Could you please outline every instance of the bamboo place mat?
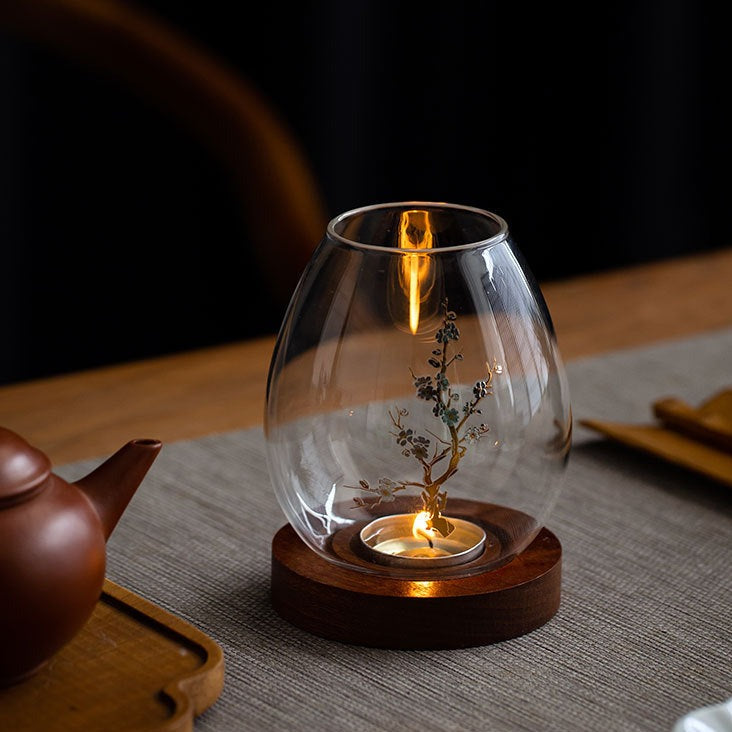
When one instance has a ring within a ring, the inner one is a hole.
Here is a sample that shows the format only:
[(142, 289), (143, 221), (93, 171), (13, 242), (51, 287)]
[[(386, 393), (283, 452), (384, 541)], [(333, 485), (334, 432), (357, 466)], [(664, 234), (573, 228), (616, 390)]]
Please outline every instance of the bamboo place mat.
[[(653, 401), (672, 394), (694, 405), (731, 383), (732, 329), (577, 361), (567, 367), (576, 429), (563, 492), (547, 524), (564, 546), (562, 600), (558, 614), (544, 626), (523, 637), (490, 646), (448, 651), (388, 651), (344, 645), (314, 637), (287, 624), (274, 613), (269, 602), (270, 546), (273, 535), (285, 521), (272, 492), (266, 466), (262, 430), (254, 429), (165, 445), (108, 544), (108, 577), (198, 627), (221, 645), (226, 663), (224, 688), (217, 702), (196, 721), (196, 730), (329, 731), (532, 730), (619, 732), (669, 730), (685, 712), (732, 697), (732, 490), (697, 473), (611, 441), (579, 425), (583, 418), (648, 423)], [(78, 479), (99, 462), (94, 459), (56, 469), (69, 480)]]

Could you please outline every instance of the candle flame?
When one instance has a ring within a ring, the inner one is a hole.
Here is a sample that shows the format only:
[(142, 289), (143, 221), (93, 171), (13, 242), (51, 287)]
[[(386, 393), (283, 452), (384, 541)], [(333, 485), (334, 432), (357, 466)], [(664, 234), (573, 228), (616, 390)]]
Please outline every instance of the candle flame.
[[(400, 272), (400, 283), (409, 301), (409, 327), (412, 334), (416, 334), (419, 326), (420, 312), (420, 305), (429, 293), (431, 286), (424, 288), (430, 278), (431, 263), (428, 256), (421, 254), (408, 254), (402, 257)], [(417, 250), (431, 249), (434, 245), (433, 227), (429, 217), (429, 212), (425, 210), (408, 210), (401, 213), (399, 227), (398, 247), (402, 249)]]
[(430, 547), (433, 547), (432, 535), (433, 537), (434, 531), (430, 526), (430, 522), (431, 514), (427, 511), (422, 511), (416, 515), (412, 527), (412, 535), (417, 539), (423, 539), (427, 541)]

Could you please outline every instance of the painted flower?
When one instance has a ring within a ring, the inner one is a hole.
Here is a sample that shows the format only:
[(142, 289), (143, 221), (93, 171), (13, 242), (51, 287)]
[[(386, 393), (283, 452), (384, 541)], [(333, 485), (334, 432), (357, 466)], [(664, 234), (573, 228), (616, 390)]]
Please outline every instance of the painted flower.
[(473, 388), (473, 393), (476, 399), (483, 398), (488, 395), (488, 390), (489, 388), (487, 382), (482, 380), (476, 382), (475, 386)]
[(460, 335), (459, 330), (452, 320), (446, 320), (442, 328), (438, 329), (435, 335), (435, 339), (437, 342), (445, 344), (452, 340), (458, 340)]
[(415, 377), (414, 384), (417, 390), (416, 394), (418, 398), (428, 401), (434, 400), (436, 394), (435, 389), (432, 383), (432, 378), (429, 376)]
[(413, 429), (402, 429), (397, 436), (397, 441), (400, 446), (405, 446), (408, 442), (412, 442)]
[(458, 423), (459, 419), (459, 414), (457, 409), (453, 408), (444, 409), (441, 415), (442, 421), (449, 426), (454, 426)]
[(479, 441), (482, 436), (486, 434), (490, 430), (486, 424), (482, 424), (478, 426), (472, 426), (467, 429), (465, 435), (469, 443), (473, 444)]
[(422, 460), (427, 459), (430, 442), (429, 439), (422, 436), (416, 436), (413, 441), (411, 453), (416, 458)]
[(379, 479), (379, 485), (377, 491), (380, 498), (380, 502), (391, 502), (395, 500), (394, 492), (399, 488), (399, 484), (388, 478), (383, 477)]

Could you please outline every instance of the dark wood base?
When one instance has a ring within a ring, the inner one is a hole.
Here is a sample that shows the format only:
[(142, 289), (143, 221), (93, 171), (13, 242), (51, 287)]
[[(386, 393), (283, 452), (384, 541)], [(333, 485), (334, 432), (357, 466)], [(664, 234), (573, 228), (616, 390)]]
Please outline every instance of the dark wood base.
[(310, 549), (287, 523), (273, 538), (271, 590), (273, 606), (280, 616), (301, 629), (328, 639), (365, 646), (398, 649), (443, 649), (485, 645), (523, 635), (543, 625), (555, 615), (560, 603), (561, 579), (561, 545), (556, 535), (543, 528), (530, 545), (511, 561), (498, 568), (470, 576), (426, 580), (376, 575), (328, 561)]

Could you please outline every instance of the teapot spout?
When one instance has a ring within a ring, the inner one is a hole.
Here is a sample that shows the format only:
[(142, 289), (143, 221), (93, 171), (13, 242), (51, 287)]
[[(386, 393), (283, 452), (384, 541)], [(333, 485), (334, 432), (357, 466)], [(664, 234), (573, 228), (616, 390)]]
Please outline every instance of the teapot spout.
[(110, 536), (127, 506), (158, 454), (162, 445), (161, 441), (150, 439), (137, 439), (129, 442), (88, 475), (76, 482), (76, 486), (86, 494), (94, 506), (100, 518), (106, 539)]

